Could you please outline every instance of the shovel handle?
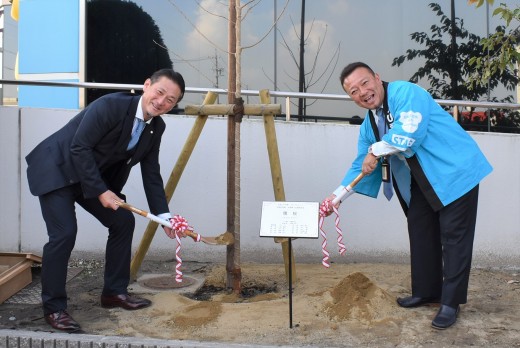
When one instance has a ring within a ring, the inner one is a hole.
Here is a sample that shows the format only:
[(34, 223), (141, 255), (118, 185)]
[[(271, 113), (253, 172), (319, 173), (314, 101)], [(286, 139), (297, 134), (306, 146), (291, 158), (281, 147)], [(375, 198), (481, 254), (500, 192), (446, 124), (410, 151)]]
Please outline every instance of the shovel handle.
[(200, 241), (202, 237), (199, 237), (199, 234), (191, 230), (185, 230), (184, 233), (187, 236), (192, 238), (195, 242)]
[(332, 202), (333, 205), (335, 205), (339, 203), (344, 196), (354, 188), (357, 184), (365, 175), (362, 171), (350, 184), (345, 187), (344, 188), (338, 196), (336, 196)]
[[(135, 207), (125, 202), (116, 201), (116, 204), (123, 208), (133, 212), (137, 214), (147, 218), (164, 226), (171, 228), (171, 224), (170, 221), (163, 219), (144, 210)], [(190, 230), (185, 230), (184, 233), (187, 236), (191, 237), (195, 241), (200, 240), (198, 233)]]

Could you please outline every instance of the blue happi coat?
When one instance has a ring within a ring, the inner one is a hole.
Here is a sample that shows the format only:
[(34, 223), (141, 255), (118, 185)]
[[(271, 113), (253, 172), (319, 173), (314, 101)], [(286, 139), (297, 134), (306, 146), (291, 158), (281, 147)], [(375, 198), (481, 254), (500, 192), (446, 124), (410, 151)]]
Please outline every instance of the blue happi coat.
[[(402, 150), (410, 171), (433, 209), (437, 211), (459, 198), (473, 188), (493, 169), (471, 136), (455, 121), (453, 117), (439, 106), (427, 91), (415, 84), (403, 81), (395, 81), (386, 85), (385, 103), (394, 120), (389, 131), (381, 139), (391, 145)], [(377, 141), (370, 119), (370, 114), (367, 110), (367, 114), (360, 128), (357, 157), (341, 183), (346, 187), (361, 171), (362, 164), (370, 146)], [(365, 177), (355, 186), (353, 191), (376, 198), (382, 181), (380, 163), (373, 173)], [(410, 190), (409, 186), (398, 190)], [(410, 197), (409, 192), (402, 195)]]

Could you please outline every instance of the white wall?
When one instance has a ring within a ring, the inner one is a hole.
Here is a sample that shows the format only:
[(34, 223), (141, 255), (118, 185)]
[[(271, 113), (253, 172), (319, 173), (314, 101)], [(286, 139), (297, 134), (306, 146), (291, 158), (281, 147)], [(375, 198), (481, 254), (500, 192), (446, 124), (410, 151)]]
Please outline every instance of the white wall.
[(17, 251), (20, 246), (20, 159), (19, 112), (18, 108), (1, 107), (0, 112), (0, 197), (0, 251)]
[[(26, 164), (23, 158), (37, 143), (67, 122), (77, 112), (72, 110), (22, 109), (20, 118), (21, 132), (18, 140), (18, 109), (2, 107), (0, 111), (2, 121), (0, 158), (1, 200), (0, 251), (17, 251), (20, 242), (20, 251), (40, 254), (46, 239), (46, 232), (37, 197), (31, 196), (26, 181)], [(511, 267), (520, 267), (520, 182), (518, 154), (520, 150), (520, 135), (489, 133), (472, 133), (494, 168), (494, 172), (481, 183), (478, 219), (474, 251), (475, 265)], [(355, 155), (358, 127), (344, 124), (277, 122), (276, 128), (287, 201), (320, 201), (336, 188)], [(224, 232), (226, 227), (226, 157), (227, 119), (222, 117), (209, 118), (170, 203), (171, 213), (180, 214), (203, 236), (214, 236)], [(345, 257), (338, 256), (332, 217), (326, 219), (331, 262), (376, 261), (406, 262), (408, 258), (408, 240), (404, 216), (396, 199), (388, 202), (382, 197), (376, 200), (354, 195), (340, 207), (341, 221), (347, 252)], [(241, 261), (282, 262), (281, 247), (268, 238), (259, 238), (262, 201), (274, 200), (263, 123), (259, 118), (245, 118), (241, 126)], [(195, 120), (194, 116), (171, 116), (165, 118), (167, 125), (161, 148), (161, 169), (166, 183)], [(93, 218), (78, 207), (79, 231), (74, 255), (92, 254), (99, 257), (103, 254), (106, 240), (106, 230)], [(182, 260), (193, 260), (225, 262), (225, 247), (207, 245), (183, 239)], [(297, 262), (321, 262), (321, 239), (300, 240), (292, 242)], [(128, 202), (139, 208), (148, 209), (141, 182), (139, 168), (135, 167), (125, 188)], [(146, 256), (152, 258), (173, 259), (176, 244), (159, 229)], [(137, 225), (134, 237), (134, 250), (138, 247), (149, 220), (136, 216)]]

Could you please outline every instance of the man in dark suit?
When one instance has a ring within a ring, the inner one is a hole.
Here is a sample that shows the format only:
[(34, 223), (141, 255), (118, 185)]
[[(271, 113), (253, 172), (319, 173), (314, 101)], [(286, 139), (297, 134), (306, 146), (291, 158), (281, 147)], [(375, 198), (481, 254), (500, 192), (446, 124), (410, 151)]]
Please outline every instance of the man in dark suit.
[[(49, 240), (43, 248), (42, 269), (42, 298), (45, 320), (56, 329), (70, 331), (80, 330), (80, 325), (67, 313), (67, 296), (65, 286), (68, 262), (75, 243), (77, 228), (75, 206), (76, 202), (109, 229), (105, 258), (104, 285), (101, 296), (101, 305), (106, 308), (119, 307), (130, 310), (143, 308), (152, 304), (149, 300), (129, 295), (127, 289), (130, 277), (131, 243), (136, 220), (129, 210), (119, 209), (117, 202), (124, 201), (125, 197), (121, 192), (134, 165), (140, 163), (143, 183), (150, 211), (165, 219), (171, 218), (160, 171), (159, 158), (160, 141), (165, 129), (165, 122), (159, 116), (171, 110), (184, 97), (185, 85), (182, 75), (171, 69), (163, 69), (156, 72), (144, 83), (142, 95), (121, 92), (106, 95), (93, 102), (72, 119), (62, 128), (44, 140), (27, 155), (27, 175), (31, 193), (39, 197), (42, 214), (46, 224)], [(166, 234), (172, 239), (176, 234), (169, 228), (164, 227)]]

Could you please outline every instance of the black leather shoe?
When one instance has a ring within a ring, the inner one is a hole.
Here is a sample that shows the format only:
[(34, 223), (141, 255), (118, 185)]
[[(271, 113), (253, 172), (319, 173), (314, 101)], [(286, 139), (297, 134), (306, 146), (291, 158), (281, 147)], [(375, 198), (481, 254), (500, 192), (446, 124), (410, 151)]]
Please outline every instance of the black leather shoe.
[(68, 331), (71, 332), (78, 331), (81, 329), (79, 324), (64, 310), (62, 310), (57, 312), (45, 315), (45, 321), (54, 328), (58, 330)]
[(408, 296), (410, 297), (398, 298), (397, 297), (397, 302), (399, 306), (406, 308), (410, 308), (422, 306), (427, 305), (434, 303), (439, 303), (441, 299), (434, 297), (418, 297)]
[(122, 294), (120, 295), (109, 296), (105, 295), (101, 295), (101, 303), (102, 307), (107, 308), (113, 308), (118, 307), (129, 310), (134, 310), (143, 308), (147, 307), (151, 305), (151, 301), (147, 299), (142, 298), (128, 295), (129, 294)]
[(456, 322), (458, 314), (460, 310), (460, 305), (455, 308), (445, 305), (441, 305), (440, 309), (435, 317), (432, 322), (432, 327), (436, 329), (442, 330), (447, 328), (451, 326)]

